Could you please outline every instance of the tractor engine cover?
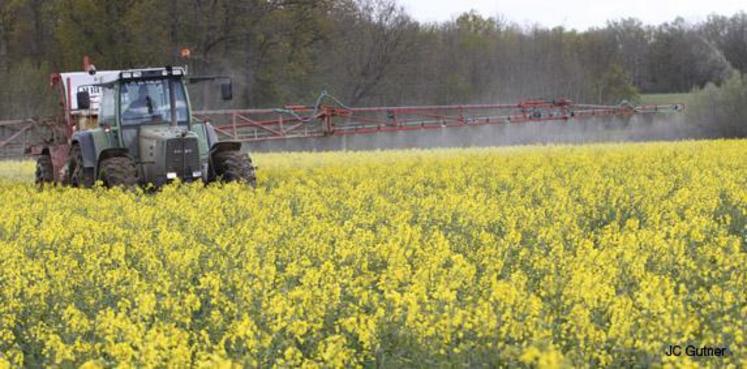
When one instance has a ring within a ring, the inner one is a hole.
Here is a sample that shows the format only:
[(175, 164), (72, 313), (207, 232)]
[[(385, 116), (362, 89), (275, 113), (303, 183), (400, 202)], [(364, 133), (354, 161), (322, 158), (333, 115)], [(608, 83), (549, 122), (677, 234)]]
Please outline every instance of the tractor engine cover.
[(176, 173), (176, 176), (184, 180), (191, 180), (195, 177), (195, 173), (199, 172), (198, 178), (202, 176), (199, 158), (198, 139), (194, 137), (188, 137), (186, 138), (173, 138), (166, 141), (165, 167), (166, 173)]
[(201, 179), (207, 175), (206, 170), (207, 163), (202, 162), (199, 149), (198, 138), (196, 134), (188, 131), (183, 127), (172, 127), (165, 125), (159, 126), (142, 126), (139, 133), (138, 148), (143, 175), (148, 183), (162, 184), (177, 178), (187, 182)]

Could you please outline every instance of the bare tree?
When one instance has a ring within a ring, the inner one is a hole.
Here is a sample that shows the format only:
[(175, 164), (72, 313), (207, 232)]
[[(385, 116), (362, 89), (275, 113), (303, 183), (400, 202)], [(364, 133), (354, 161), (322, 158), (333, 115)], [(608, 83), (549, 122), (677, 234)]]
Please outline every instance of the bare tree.
[(405, 64), (411, 56), (415, 45), (413, 35), (417, 25), (394, 0), (358, 0), (351, 9), (341, 15), (341, 21), (332, 40), (338, 64), (335, 69), (343, 73), (343, 79), (349, 83), (349, 87), (343, 87), (349, 104), (354, 105), (372, 96), (377, 88), (381, 86), (386, 78), (395, 75), (398, 65)]
[(7, 28), (10, 23), (10, 15), (9, 2), (5, 0), (0, 0), (0, 75), (8, 72), (9, 64), (9, 56), (8, 52), (9, 36), (10, 30)]

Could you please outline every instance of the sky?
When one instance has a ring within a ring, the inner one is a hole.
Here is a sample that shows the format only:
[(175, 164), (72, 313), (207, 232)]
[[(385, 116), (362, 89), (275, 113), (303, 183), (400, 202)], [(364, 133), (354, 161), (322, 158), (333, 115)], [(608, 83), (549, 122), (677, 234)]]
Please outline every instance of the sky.
[(603, 27), (608, 20), (632, 17), (638, 18), (646, 24), (656, 25), (670, 21), (680, 16), (691, 22), (703, 21), (709, 14), (732, 15), (739, 11), (747, 11), (747, 0), (575, 0), (407, 0), (397, 0), (410, 15), (421, 22), (446, 21), (472, 9), (487, 17), (501, 15), (508, 20), (524, 25), (539, 24), (548, 27), (562, 26), (582, 31), (592, 27)]

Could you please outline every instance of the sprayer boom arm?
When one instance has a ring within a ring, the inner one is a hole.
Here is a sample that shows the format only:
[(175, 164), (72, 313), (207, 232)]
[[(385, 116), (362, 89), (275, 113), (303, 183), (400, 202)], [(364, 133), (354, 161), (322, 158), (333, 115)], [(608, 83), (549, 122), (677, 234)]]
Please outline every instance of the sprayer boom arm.
[[(647, 115), (683, 111), (684, 104), (645, 105), (635, 106), (625, 103), (618, 105), (603, 105), (577, 104), (567, 99), (547, 100), (528, 100), (513, 104), (481, 104), (351, 108), (346, 106), (324, 92), (313, 106), (293, 105), (277, 109), (215, 110), (194, 112), (196, 118), (211, 122), (219, 133), (234, 140), (249, 142), (329, 136), (339, 136), (385, 132), (451, 128), (497, 124), (511, 124), (547, 121), (568, 121), (574, 119), (605, 118), (629, 118), (635, 115)], [(332, 104), (322, 104), (326, 100), (331, 100)]]

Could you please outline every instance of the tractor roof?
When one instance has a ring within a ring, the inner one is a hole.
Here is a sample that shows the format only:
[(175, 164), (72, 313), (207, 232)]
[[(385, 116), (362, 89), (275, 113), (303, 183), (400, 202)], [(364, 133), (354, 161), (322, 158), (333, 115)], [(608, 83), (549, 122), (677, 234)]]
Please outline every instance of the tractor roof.
[(97, 84), (102, 85), (111, 84), (121, 80), (151, 79), (169, 77), (174, 76), (181, 77), (186, 75), (186, 70), (182, 67), (162, 67), (158, 68), (141, 68), (116, 71), (119, 73), (109, 74), (104, 74), (97, 80)]

